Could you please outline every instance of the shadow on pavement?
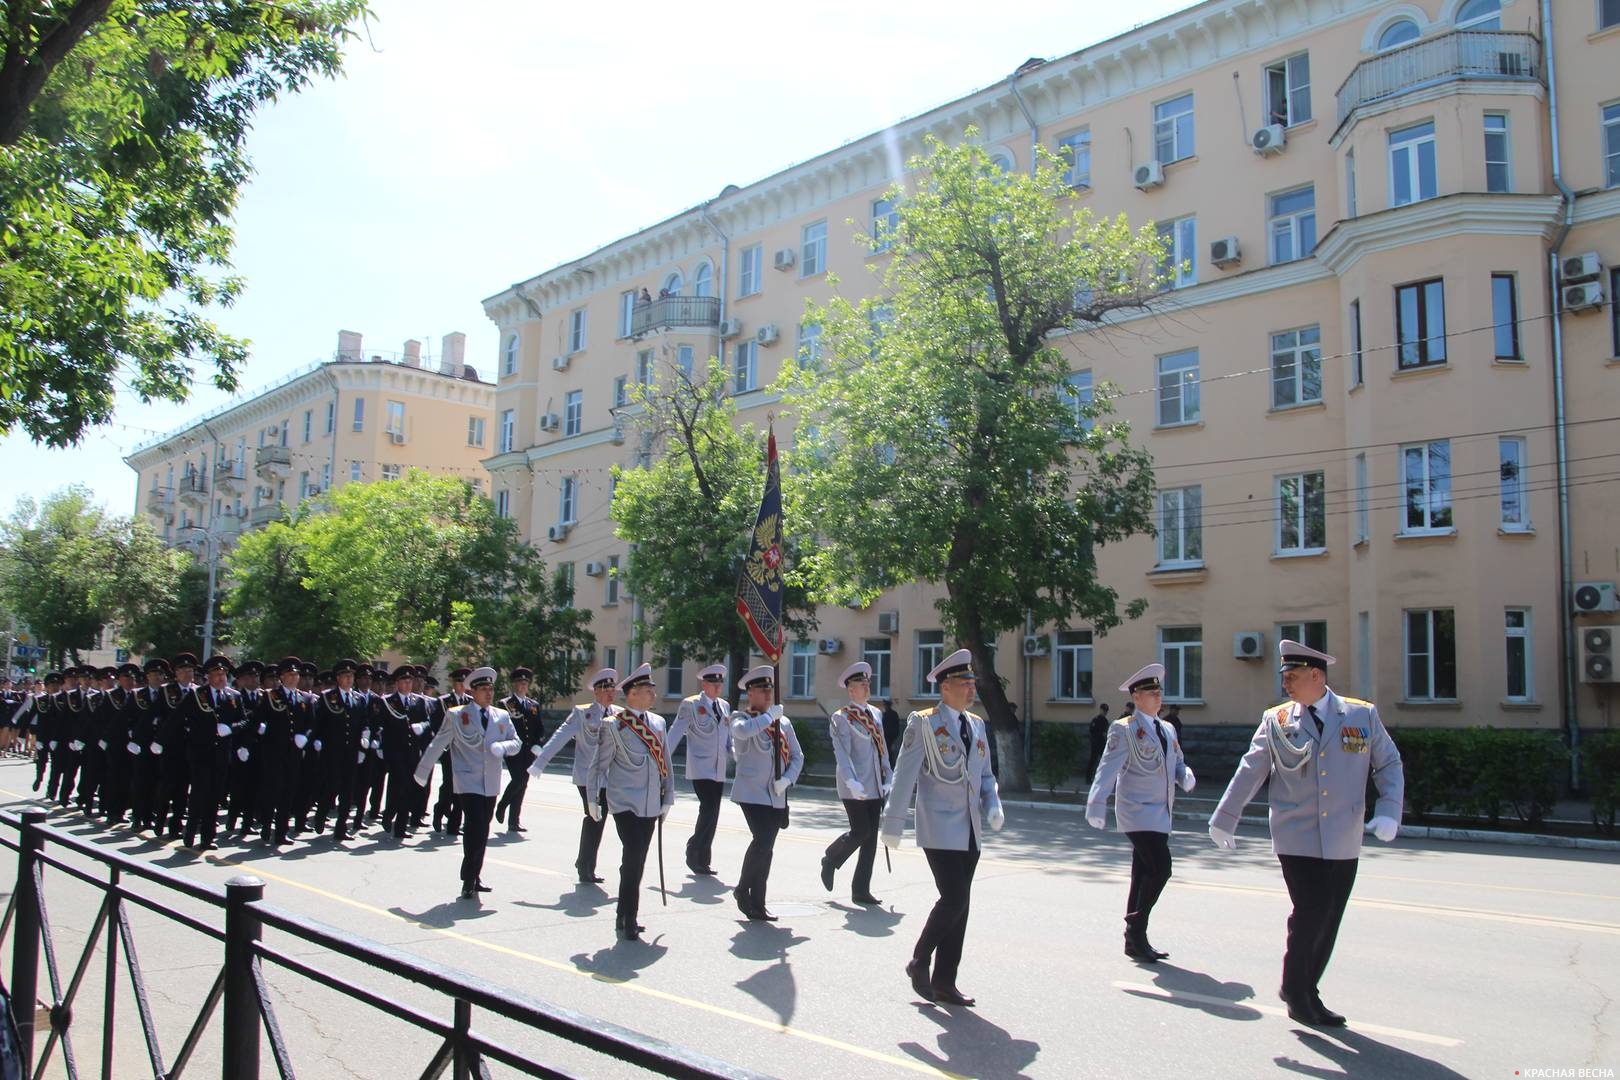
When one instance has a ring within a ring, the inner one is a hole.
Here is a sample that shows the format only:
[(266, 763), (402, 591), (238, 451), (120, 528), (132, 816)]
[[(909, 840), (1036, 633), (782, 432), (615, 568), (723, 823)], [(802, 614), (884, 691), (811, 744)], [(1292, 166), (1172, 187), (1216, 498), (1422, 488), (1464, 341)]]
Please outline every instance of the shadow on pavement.
[(882, 937), (893, 936), (896, 927), (905, 916), (887, 907), (880, 906), (848, 905), (838, 902), (828, 902), (829, 909), (843, 914), (845, 919), (844, 929), (866, 937)]
[(613, 898), (598, 885), (578, 883), (571, 891), (561, 894), (556, 903), (544, 904), (521, 900), (515, 901), (515, 906), (541, 910), (558, 911), (570, 917), (581, 918), (593, 916), (602, 908), (613, 902)]
[(797, 993), (796, 980), (784, 952), (778, 963), (763, 968), (733, 985), (772, 1011), (777, 1017), (780, 1023), (786, 1025), (792, 1020), (796, 1009)]
[(1326, 1061), (1320, 1064), (1279, 1056), (1273, 1059), (1279, 1068), (1307, 1076), (1325, 1078), (1362, 1077), (1397, 1080), (1463, 1080), (1464, 1075), (1434, 1061), (1375, 1040), (1352, 1029), (1338, 1030), (1330, 1037), (1318, 1032), (1297, 1029), (1293, 1032), (1303, 1045), (1321, 1055)]
[(489, 917), (495, 913), (493, 908), (485, 907), (480, 900), (463, 900), (459, 899), (443, 902), (419, 913), (395, 906), (388, 909), (391, 913), (419, 925), (437, 929), (451, 928), (460, 923)]
[(713, 905), (722, 903), (732, 894), (732, 888), (713, 876), (691, 877), (680, 883), (679, 889), (670, 893), (672, 898), (680, 899), (701, 905)]
[[(1168, 998), (1131, 989), (1123, 989), (1125, 994), (1208, 1013), (1219, 1018), (1251, 1021), (1260, 1019), (1265, 1015), (1247, 1003), (1255, 997), (1254, 987), (1240, 982), (1223, 982), (1203, 973), (1161, 962), (1150, 965), (1137, 965), (1144, 972), (1151, 971), (1154, 984), (1160, 989), (1179, 996)], [(1206, 998), (1217, 998), (1221, 1001), (1204, 1001), (1178, 995), (1196, 995)]]
[(576, 969), (600, 977), (626, 982), (634, 980), (641, 970), (651, 967), (667, 954), (668, 948), (657, 940), (644, 940), (636, 942), (618, 940), (611, 946), (590, 954), (578, 953), (569, 958)]
[(990, 1022), (970, 1009), (919, 1005), (919, 1012), (943, 1027), (938, 1039), (939, 1053), (914, 1042), (900, 1043), (898, 1048), (914, 1058), (944, 1072), (964, 1076), (1006, 1078), (1010, 1080), (1027, 1080), (1027, 1074), (1022, 1071), (1034, 1062), (1040, 1052), (1040, 1044), (1029, 1040), (1015, 1039), (1004, 1029)]

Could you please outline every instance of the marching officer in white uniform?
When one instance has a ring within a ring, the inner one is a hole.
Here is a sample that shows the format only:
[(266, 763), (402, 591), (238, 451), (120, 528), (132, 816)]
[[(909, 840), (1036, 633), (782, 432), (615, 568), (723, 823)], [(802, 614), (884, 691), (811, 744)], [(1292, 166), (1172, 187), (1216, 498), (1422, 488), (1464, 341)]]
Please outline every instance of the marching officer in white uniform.
[(494, 706), (495, 669), (485, 666), (469, 672), (470, 702), (448, 709), (439, 730), (418, 763), (413, 779), (425, 789), (440, 756), (449, 748), (454, 795), (462, 814), (463, 861), (461, 869), (462, 899), (475, 899), (478, 893), (492, 891), (480, 878), (496, 800), (505, 770), (504, 759), (518, 752), (522, 743), (506, 711)]
[(751, 668), (738, 683), (748, 694), (747, 709), (734, 712), (730, 727), (736, 768), (731, 797), (741, 808), (752, 836), (733, 895), (740, 910), (749, 921), (776, 921), (766, 908), (767, 885), (777, 834), (789, 824), (787, 789), (797, 780), (805, 759), (791, 723), (782, 714), (781, 706), (773, 703), (775, 670), (767, 664)]
[[(1311, 1025), (1342, 1026), (1346, 1019), (1324, 1006), (1318, 992), (1354, 882), (1364, 830), (1389, 843), (1398, 835), (1404, 796), (1404, 775), (1400, 755), (1371, 702), (1338, 696), (1326, 684), (1326, 669), (1335, 658), (1286, 638), (1279, 645), (1283, 689), (1292, 700), (1265, 711), (1250, 746), (1210, 820), (1209, 833), (1221, 849), (1235, 848), (1235, 833), (1243, 808), (1269, 780), (1269, 824), (1273, 844), (1293, 906), (1288, 922), (1280, 994), (1292, 1019)], [(1374, 817), (1364, 825), (1365, 793), (1369, 774), (1378, 792)]]
[(587, 735), (596, 745), (586, 785), (592, 796), (586, 806), (593, 815), (599, 815), (602, 798), (612, 816), (622, 847), (616, 930), (624, 940), (638, 940), (644, 928), (637, 921), (642, 876), (655, 827), (667, 814), (674, 798), (664, 718), (647, 710), (655, 695), (651, 665), (644, 663), (618, 685), (625, 698), (625, 707), (587, 726)]
[(717, 825), (731, 749), (729, 704), (720, 696), (726, 675), (725, 664), (712, 664), (699, 671), (700, 693), (687, 697), (681, 702), (670, 730), (668, 748), (672, 760), (677, 747), (685, 740), (686, 748), (685, 774), (700, 802), (695, 829), (686, 846), (686, 864), (693, 875), (712, 876), (712, 845)]
[(1151, 663), (1130, 676), (1119, 688), (1131, 695), (1134, 713), (1116, 720), (1109, 726), (1106, 743), (1087, 798), (1086, 818), (1093, 828), (1106, 829), (1108, 796), (1113, 793), (1116, 824), (1132, 843), (1131, 875), (1125, 915), (1125, 955), (1139, 961), (1154, 962), (1170, 955), (1151, 946), (1146, 935), (1151, 912), (1171, 875), (1171, 857), (1168, 843), (1176, 785), (1190, 794), (1197, 780), (1186, 765), (1174, 727), (1157, 719), (1162, 701), (1163, 664)]
[(848, 704), (834, 712), (829, 720), (829, 734), (835, 758), (837, 790), (849, 821), (849, 828), (828, 846), (821, 861), (821, 880), (828, 892), (833, 889), (835, 873), (857, 849), (859, 854), (852, 882), (852, 900), (858, 904), (875, 905), (881, 902), (871, 894), (871, 881), (883, 805), (894, 778), (882, 729), (881, 714), (869, 704), (871, 665), (861, 660), (846, 667), (838, 678), (849, 697)]
[(589, 682), (594, 701), (576, 705), (565, 720), (545, 743), (534, 751), (535, 760), (529, 767), (529, 775), (539, 778), (552, 758), (572, 740), (574, 746), (571, 778), (579, 793), (582, 803), (582, 819), (576, 864), (578, 882), (585, 884), (598, 884), (605, 880), (596, 874), (598, 851), (605, 824), (605, 802), (598, 802), (598, 812), (591, 813), (592, 797), (587, 791), (587, 780), (591, 764), (592, 745), (583, 736), (587, 726), (598, 724), (606, 716), (616, 711), (614, 699), (619, 678), (616, 668), (606, 667), (591, 675)]
[(916, 836), (933, 874), (939, 895), (905, 968), (914, 990), (924, 1000), (969, 1007), (975, 1002), (955, 987), (984, 824), (999, 831), (1004, 821), (983, 719), (967, 711), (973, 699), (976, 679), (969, 650), (961, 648), (944, 659), (926, 676), (939, 687), (940, 705), (909, 714), (895, 771), (892, 796), (883, 815), (882, 840), (889, 848), (898, 848), (911, 798), (916, 795)]

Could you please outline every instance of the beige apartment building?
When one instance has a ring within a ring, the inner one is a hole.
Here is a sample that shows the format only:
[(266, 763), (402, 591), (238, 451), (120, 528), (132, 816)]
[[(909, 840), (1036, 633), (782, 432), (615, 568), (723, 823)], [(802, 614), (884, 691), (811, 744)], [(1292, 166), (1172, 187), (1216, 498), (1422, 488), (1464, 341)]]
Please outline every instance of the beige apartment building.
[(343, 330), (331, 359), (308, 365), (269, 387), (223, 406), (171, 433), (142, 444), (124, 460), (138, 475), (136, 508), (168, 542), (216, 556), (246, 531), (262, 527), (305, 500), (344, 483), (396, 479), (412, 468), (461, 476), (482, 493), (488, 490), (483, 459), (489, 455), (495, 388), (464, 361), (465, 334), (445, 334), (439, 358), (424, 356), (419, 340), (406, 341), (400, 353), (366, 352), (361, 334)]
[[(1146, 598), (1147, 615), (1107, 634), (1035, 625), (1000, 640), (998, 670), (1026, 720), (1083, 722), (1143, 662), (1165, 662), (1168, 694), (1190, 724), (1247, 725), (1279, 695), (1274, 644), (1289, 636), (1336, 653), (1335, 687), (1377, 700), (1392, 725), (1612, 726), (1615, 687), (1593, 627), (1613, 624), (1620, 555), (1620, 325), (1612, 300), (1620, 284), (1620, 10), (1614, 0), (1210, 0), (1075, 53), (1022, 65), (1004, 81), (742, 187), (506, 289), (484, 302), (499, 331), (493, 495), (552, 562), (574, 567), (578, 602), (595, 608), (600, 662), (636, 660), (630, 605), (611, 572), (627, 558), (609, 515), (611, 464), (634, 464), (635, 441), (612, 411), (630, 383), (716, 355), (731, 371), (740, 417), (762, 427), (778, 367), (818, 343), (799, 329), (806, 300), (825, 301), (830, 270), (853, 295), (874, 288), (881, 259), (853, 241), (893, 210), (883, 196), (927, 135), (959, 141), (970, 124), (1006, 170), (1028, 169), (1037, 143), (1063, 156), (1076, 203), (1159, 226), (1184, 269), (1155, 314), (1064, 338), (1076, 397), (1108, 381), (1123, 392), (1117, 409), (1156, 461), (1158, 534), (1103, 550), (1100, 572), (1125, 598)], [(782, 666), (788, 710), (812, 718), (838, 697), (837, 670), (863, 656), (901, 709), (930, 698), (924, 674), (948, 648), (929, 586), (897, 588), (867, 610), (822, 609), (818, 639), (792, 644)], [(697, 657), (660, 675), (669, 695), (691, 691)]]

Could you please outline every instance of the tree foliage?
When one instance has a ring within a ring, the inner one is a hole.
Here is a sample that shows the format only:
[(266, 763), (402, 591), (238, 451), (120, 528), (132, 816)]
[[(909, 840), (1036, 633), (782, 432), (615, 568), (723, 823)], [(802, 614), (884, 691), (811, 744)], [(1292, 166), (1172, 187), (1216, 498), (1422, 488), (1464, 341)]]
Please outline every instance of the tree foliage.
[[(738, 423), (726, 372), (714, 361), (695, 379), (676, 364), (661, 363), (656, 383), (635, 388), (632, 399), (640, 441), (639, 464), (633, 468), (616, 467), (612, 513), (618, 536), (632, 545), (623, 576), (625, 592), (641, 601), (635, 634), (661, 658), (726, 659), (734, 680), (747, 668), (751, 638), (735, 607), (737, 583), (763, 492), (766, 448), (763, 431)], [(784, 620), (790, 640), (814, 629), (814, 620), (802, 578), (796, 572), (797, 559), (790, 518), (784, 542)]]
[(1151, 528), (1152, 473), (1147, 453), (1129, 446), (1126, 424), (1110, 419), (1109, 386), (1082, 403), (1063, 393), (1081, 338), (1065, 333), (1101, 323), (1113, 312), (1143, 309), (1162, 280), (1163, 247), (1151, 225), (1133, 231), (1123, 217), (1104, 221), (1070, 205), (1059, 162), (1044, 153), (1034, 174), (1002, 174), (970, 132), (960, 147), (933, 143), (926, 158), (913, 161), (915, 191), (891, 191), (899, 203), (898, 224), (882, 238), (890, 254), (878, 295), (856, 302), (838, 296), (810, 316), (824, 327), (821, 360), (786, 370), (781, 381), (802, 418), (796, 434), (789, 512), (817, 526), (804, 569), (822, 600), (868, 602), (883, 589), (918, 579), (945, 586), (938, 607), (946, 626), (973, 654), (983, 703), (999, 739), (1003, 782), (1027, 788), (1020, 731), (1014, 724), (990, 648), (998, 635), (1026, 624), (1065, 627), (1078, 620), (1102, 632), (1143, 609), (1097, 579), (1094, 549)]
[(214, 384), (231, 390), (247, 348), (200, 313), (211, 304), (231, 304), (242, 284), (227, 272), (232, 239), (229, 219), (250, 169), (244, 143), (255, 111), (315, 77), (335, 74), (350, 26), (368, 13), (364, 0), (8, 0), (0, 6), (0, 414), (0, 435), (19, 425), (35, 440), (62, 447), (110, 418), (119, 380), (145, 399), (185, 400), (197, 361), (211, 368)]
[[(201, 656), (208, 603), (207, 564), (180, 551), (169, 553), (179, 567), (170, 589), (147, 596), (143, 610), (121, 628), (120, 639), (131, 652), (143, 656), (171, 657), (181, 652), (189, 652)], [(223, 622), (216, 619), (212, 647), (217, 649), (229, 643), (230, 636)]]

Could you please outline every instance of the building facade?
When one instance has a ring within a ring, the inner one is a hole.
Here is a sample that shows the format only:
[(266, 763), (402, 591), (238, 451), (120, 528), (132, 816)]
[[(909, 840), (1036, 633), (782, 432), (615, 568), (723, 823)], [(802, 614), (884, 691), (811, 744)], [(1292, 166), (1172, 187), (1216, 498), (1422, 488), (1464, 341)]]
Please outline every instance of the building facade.
[(169, 543), (187, 546), (204, 555), (226, 549), (243, 532), (266, 525), (303, 501), (344, 483), (399, 479), (411, 468), (461, 476), (482, 493), (489, 490), (482, 460), (489, 455), (495, 389), (464, 362), (464, 334), (446, 334), (438, 360), (423, 357), (420, 342), (410, 340), (399, 354), (366, 353), (361, 334), (342, 331), (333, 358), (303, 368), (270, 387), (206, 415), (169, 434), (138, 446), (125, 460), (138, 475), (136, 508)]
[[(484, 302), (500, 333), (491, 479), (496, 503), (555, 564), (573, 564), (578, 602), (594, 607), (600, 662), (633, 658), (631, 607), (612, 573), (628, 556), (610, 521), (610, 466), (635, 462), (618, 407), (629, 385), (716, 355), (730, 371), (740, 417), (762, 426), (778, 367), (818, 343), (799, 326), (807, 301), (825, 302), (832, 270), (846, 296), (875, 288), (882, 258), (854, 240), (893, 212), (885, 195), (929, 135), (956, 142), (971, 124), (1005, 170), (1028, 169), (1037, 143), (1063, 157), (1074, 200), (1100, 214), (1156, 221), (1182, 270), (1155, 314), (1062, 338), (1076, 397), (1108, 381), (1121, 391), (1116, 410), (1156, 462), (1158, 533), (1100, 552), (1101, 576), (1148, 613), (1101, 638), (1085, 628), (1030, 627), (1000, 640), (998, 670), (1025, 719), (1083, 722), (1125, 674), (1156, 658), (1167, 665), (1167, 696), (1191, 723), (1248, 725), (1279, 694), (1274, 643), (1289, 636), (1336, 653), (1335, 687), (1378, 700), (1394, 725), (1609, 726), (1615, 686), (1586, 680), (1581, 631), (1610, 623), (1620, 566), (1620, 473), (1612, 466), (1620, 432), (1620, 82), (1620, 5), (1594, 0), (1420, 0), (1211, 0), (1070, 55), (1026, 63), (1005, 81), (738, 189), (504, 290)], [(867, 658), (878, 674), (876, 696), (911, 705), (930, 699), (924, 673), (949, 648), (926, 584), (895, 589), (867, 610), (823, 609), (818, 640), (792, 643), (782, 665), (786, 707), (812, 717), (839, 695), (833, 677), (850, 659)], [(668, 694), (691, 692), (693, 660), (660, 676)]]

